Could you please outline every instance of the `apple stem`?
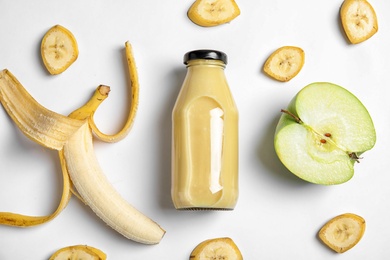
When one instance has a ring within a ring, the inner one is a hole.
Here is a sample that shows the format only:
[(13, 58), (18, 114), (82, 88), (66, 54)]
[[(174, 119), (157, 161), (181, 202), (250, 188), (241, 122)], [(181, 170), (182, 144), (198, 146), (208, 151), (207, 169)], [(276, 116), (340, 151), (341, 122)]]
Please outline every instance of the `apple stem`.
[(287, 110), (281, 109), (281, 112), (285, 113), (294, 118), (296, 122), (302, 124), (300, 123), (304, 123), (303, 122), (300, 118), (289, 111)]
[(354, 152), (352, 153), (350, 153), (349, 156), (353, 161), (354, 159), (357, 163), (361, 163), (360, 162), (359, 160), (363, 158), (361, 157), (360, 157)]

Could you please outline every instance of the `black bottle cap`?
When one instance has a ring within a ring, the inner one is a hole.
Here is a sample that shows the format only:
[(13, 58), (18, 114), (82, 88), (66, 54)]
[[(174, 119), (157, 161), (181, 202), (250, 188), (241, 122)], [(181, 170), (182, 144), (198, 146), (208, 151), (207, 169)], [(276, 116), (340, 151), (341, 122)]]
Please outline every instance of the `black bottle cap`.
[(203, 50), (196, 50), (187, 52), (184, 56), (183, 60), (184, 64), (188, 65), (188, 61), (198, 59), (205, 59), (216, 60), (220, 60), (226, 64), (227, 64), (227, 56), (224, 52), (213, 50), (205, 49), (201, 49)]

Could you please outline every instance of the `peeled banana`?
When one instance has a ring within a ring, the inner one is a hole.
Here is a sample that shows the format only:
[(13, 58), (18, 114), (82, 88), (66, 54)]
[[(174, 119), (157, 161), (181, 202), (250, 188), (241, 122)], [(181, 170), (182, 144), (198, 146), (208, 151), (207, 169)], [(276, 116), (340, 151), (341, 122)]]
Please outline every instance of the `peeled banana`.
[(39, 144), (52, 149), (58, 150), (64, 178), (64, 193), (58, 208), (51, 216), (34, 217), (5, 212), (0, 212), (0, 224), (19, 226), (29, 226), (41, 224), (54, 218), (68, 203), (70, 196), (70, 181), (76, 188), (75, 193), (103, 220), (114, 229), (126, 237), (138, 242), (148, 244), (158, 244), (166, 232), (160, 226), (127, 203), (113, 187), (103, 173), (100, 168), (93, 149), (93, 134), (102, 140), (108, 142), (114, 142), (123, 139), (128, 133), (133, 123), (138, 103), (138, 82), (137, 73), (130, 43), (126, 42), (125, 46), (130, 76), (129, 92), (131, 88), (131, 107), (125, 125), (116, 135), (106, 135), (100, 132), (94, 122), (93, 116), (97, 108), (107, 97), (110, 90), (109, 86), (99, 86), (91, 98), (85, 105), (71, 113), (68, 117), (60, 115), (45, 108), (35, 101), (8, 70), (3, 70), (0, 74), (0, 101), (10, 116), (23, 133)]
[(222, 24), (227, 23), (231, 21), (240, 15), (240, 10), (238, 6), (234, 0), (196, 0), (193, 4), (188, 10), (187, 15), (191, 21), (198, 25), (206, 27), (216, 26)]
[[(141, 243), (150, 244), (156, 244), (161, 240), (165, 232), (159, 225), (138, 211), (123, 199), (110, 183), (103, 173), (100, 167), (94, 152), (92, 132), (88, 122), (89, 117), (88, 112), (93, 113), (108, 93), (108, 88), (103, 85), (99, 91), (95, 92), (95, 97), (88, 102), (84, 112), (83, 107), (68, 116), (74, 118), (84, 119), (85, 123), (80, 128), (68, 141), (60, 152), (60, 157), (65, 159), (60, 161), (65, 163), (65, 167), (71, 178), (72, 182), (81, 198), (104, 222), (123, 235), (128, 238)], [(96, 101), (95, 107), (91, 101)]]
[(58, 250), (51, 256), (49, 260), (106, 260), (107, 257), (105, 253), (99, 249), (90, 246), (84, 245), (75, 245), (73, 246), (65, 247)]
[(237, 246), (231, 238), (227, 237), (222, 237), (224, 238), (219, 238), (209, 239), (202, 242), (196, 246), (190, 255), (190, 260), (200, 260), (219, 259), (240, 260), (244, 259), (240, 251)]
[(41, 54), (43, 62), (50, 74), (54, 75), (59, 74), (65, 71), (69, 66), (75, 62), (78, 57), (78, 47), (76, 39), (70, 31), (64, 27), (60, 25), (56, 25), (51, 28), (48, 31), (44, 36), (41, 43)]
[(271, 54), (264, 64), (263, 70), (266, 74), (275, 79), (279, 81), (286, 82), (293, 78), (299, 73), (303, 66), (305, 61), (305, 55), (304, 50), (300, 48), (295, 46), (284, 46), (279, 48)]
[(333, 250), (339, 253), (343, 253), (355, 246), (359, 242), (363, 235), (365, 231), (365, 220), (361, 217), (355, 214), (351, 213), (347, 213), (338, 216), (332, 219), (323, 226), (319, 232), (319, 238), (329, 247)]
[(362, 42), (372, 37), (378, 30), (378, 26), (377, 17), (374, 9), (368, 1), (364, 0), (345, 0), (342, 5), (340, 11), (340, 16), (343, 27), (347, 37), (352, 44), (357, 44)]

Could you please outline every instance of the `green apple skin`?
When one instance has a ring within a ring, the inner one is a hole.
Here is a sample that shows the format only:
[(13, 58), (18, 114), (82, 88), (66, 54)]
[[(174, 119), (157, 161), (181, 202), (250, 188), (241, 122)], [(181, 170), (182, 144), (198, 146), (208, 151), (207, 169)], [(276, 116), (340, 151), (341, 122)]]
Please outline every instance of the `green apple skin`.
[(362, 153), (373, 148), (376, 141), (376, 134), (373, 122), (365, 106), (350, 92), (344, 88), (334, 84), (325, 82), (317, 82), (304, 87), (290, 102), (286, 111), (282, 114), (275, 131), (274, 146), (278, 157), (288, 170), (302, 179), (315, 184), (331, 185), (343, 183), (351, 179), (354, 174), (354, 165)]

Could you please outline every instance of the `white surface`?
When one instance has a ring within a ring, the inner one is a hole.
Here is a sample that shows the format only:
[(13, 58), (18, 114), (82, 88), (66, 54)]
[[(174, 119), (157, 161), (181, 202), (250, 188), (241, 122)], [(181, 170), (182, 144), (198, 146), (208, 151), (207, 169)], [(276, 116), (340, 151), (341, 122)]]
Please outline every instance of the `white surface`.
[[(387, 77), (390, 72), (390, 1), (371, 0), (379, 19), (379, 32), (367, 41), (358, 45), (348, 45), (339, 22), (339, 7), (343, 1), (279, 0), (265, 1), (249, 0), (237, 2), (241, 9), (241, 15), (229, 24), (213, 28), (198, 27), (187, 18), (186, 13), (193, 1), (134, 1), (118, 0), (22, 1), (0, 0), (0, 69), (8, 68), (41, 104), (64, 115), (83, 104), (99, 84), (111, 85), (110, 96), (99, 109), (96, 116), (99, 126), (107, 132), (118, 130), (125, 115), (127, 77), (124, 56), (124, 42), (129, 40), (133, 45), (141, 87), (139, 108), (133, 129), (126, 139), (116, 144), (96, 143), (96, 152), (102, 167), (113, 184), (130, 203), (160, 224), (168, 231), (159, 245), (147, 246), (129, 241), (109, 228), (78, 200), (73, 197), (67, 208), (54, 220), (41, 226), (23, 229), (0, 225), (0, 260), (46, 260), (58, 248), (76, 244), (87, 244), (102, 249), (110, 260), (123, 259), (188, 259), (191, 250), (200, 242), (209, 238), (229, 236), (236, 242), (247, 260), (264, 259), (390, 259), (389, 239), (390, 235), (389, 175), (390, 115), (390, 88)], [(240, 197), (236, 209), (231, 212), (179, 212), (174, 209), (170, 197), (170, 171), (171, 111), (185, 74), (182, 58), (185, 52), (201, 48), (213, 48), (227, 52), (229, 59), (226, 74), (240, 112)], [(355, 177), (343, 185), (326, 187), (307, 183), (296, 178), (285, 169), (276, 157), (273, 146), (273, 133), (281, 110), (302, 87), (314, 81), (329, 81), (345, 87), (355, 94), (365, 105), (371, 114), (377, 130), (377, 142), (374, 149), (364, 154), (363, 161), (355, 166)], [(61, 192), (61, 172), (56, 152), (44, 149), (24, 137), (1, 108), (0, 113), (0, 210), (32, 215), (50, 214), (56, 208)], [(41, 61), (39, 46), (44, 33), (54, 24), (61, 24), (74, 33), (79, 45), (79, 58), (67, 71), (57, 76), (48, 75)], [(352, 212), (363, 216), (367, 222), (366, 233), (358, 245), (342, 255), (337, 255), (324, 246), (315, 236), (321, 226), (332, 217), (345, 212)], [(265, 76), (261, 71), (263, 63), (273, 50), (284, 45), (297, 45), (306, 51), (306, 63), (298, 76), (287, 83), (280, 83)]]

